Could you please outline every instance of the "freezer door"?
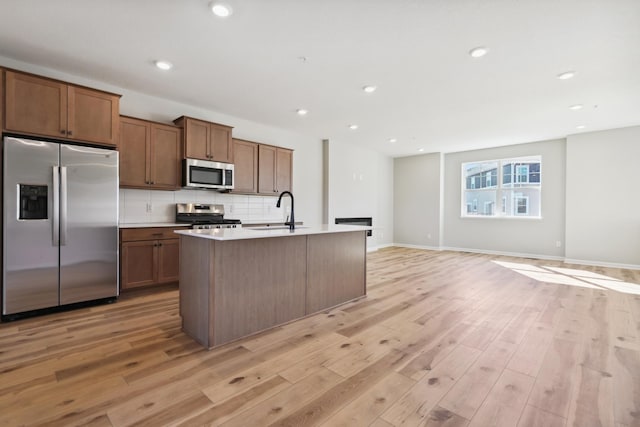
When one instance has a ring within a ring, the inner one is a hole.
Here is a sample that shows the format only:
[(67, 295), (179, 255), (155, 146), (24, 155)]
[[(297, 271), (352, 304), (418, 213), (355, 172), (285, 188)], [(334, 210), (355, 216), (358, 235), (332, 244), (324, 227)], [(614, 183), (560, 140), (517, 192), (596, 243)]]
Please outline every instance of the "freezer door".
[(4, 139), (3, 200), (3, 315), (18, 313), (32, 310), (57, 306), (59, 302), (59, 260), (58, 231), (56, 218), (57, 208), (54, 203), (54, 198), (58, 195), (56, 186), (59, 161), (59, 145), (48, 142), (9, 137)]
[(60, 303), (65, 304), (118, 296), (118, 151), (68, 145), (61, 145), (60, 240)]

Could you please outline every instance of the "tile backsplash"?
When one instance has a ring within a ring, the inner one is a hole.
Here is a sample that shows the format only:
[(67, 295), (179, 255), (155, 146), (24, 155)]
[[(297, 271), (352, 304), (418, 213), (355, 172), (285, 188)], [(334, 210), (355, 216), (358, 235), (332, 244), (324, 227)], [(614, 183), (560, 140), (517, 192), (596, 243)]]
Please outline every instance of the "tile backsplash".
[(210, 203), (223, 204), (225, 208), (225, 218), (240, 219), (243, 223), (263, 221), (284, 222), (289, 212), (290, 198), (283, 199), (283, 208), (276, 208), (277, 198), (268, 196), (239, 195), (222, 193), (208, 190), (186, 190), (172, 191), (120, 189), (119, 198), (119, 223), (158, 223), (175, 221), (175, 203)]

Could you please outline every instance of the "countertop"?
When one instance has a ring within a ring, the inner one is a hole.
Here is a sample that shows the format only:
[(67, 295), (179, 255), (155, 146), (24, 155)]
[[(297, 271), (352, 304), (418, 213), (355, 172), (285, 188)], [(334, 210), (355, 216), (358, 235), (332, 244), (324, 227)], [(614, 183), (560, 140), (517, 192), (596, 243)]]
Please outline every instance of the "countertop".
[[(138, 228), (161, 227), (188, 227), (190, 224), (182, 223), (173, 223), (163, 222), (161, 223), (120, 223), (118, 228)], [(264, 221), (256, 220), (250, 221), (243, 221), (242, 226), (250, 227), (271, 226), (284, 226), (284, 222), (273, 221), (263, 220)], [(301, 221), (296, 221), (296, 225), (303, 224)]]
[(372, 227), (365, 226), (322, 224), (324, 225), (306, 226), (297, 226), (295, 230), (291, 231), (287, 226), (281, 228), (272, 226), (265, 230), (253, 228), (252, 229), (246, 228), (237, 229), (230, 228), (224, 229), (194, 230), (179, 230), (173, 231), (177, 234), (216, 240), (224, 241), (263, 238), (307, 235), (318, 234), (324, 234), (348, 232), (373, 230)]
[(181, 223), (120, 223), (118, 228), (141, 228), (162, 227), (189, 227), (191, 224)]

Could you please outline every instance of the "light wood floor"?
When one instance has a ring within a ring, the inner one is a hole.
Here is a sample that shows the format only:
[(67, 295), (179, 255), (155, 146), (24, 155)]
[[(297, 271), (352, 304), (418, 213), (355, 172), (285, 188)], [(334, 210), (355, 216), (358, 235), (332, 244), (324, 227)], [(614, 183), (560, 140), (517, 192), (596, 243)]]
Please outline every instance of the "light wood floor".
[[(364, 299), (208, 352), (181, 333), (176, 289), (122, 297), (118, 303), (0, 325), (0, 425), (97, 426), (225, 425), (230, 426), (290, 425), (359, 426), (425, 425), (430, 426), (640, 426), (640, 284), (640, 271), (569, 266), (556, 262), (455, 253), (389, 248), (368, 255), (368, 296)], [(548, 267), (576, 268), (587, 272), (554, 271)], [(606, 287), (624, 288), (637, 294), (614, 291)], [(582, 286), (543, 282), (538, 280), (578, 284)]]

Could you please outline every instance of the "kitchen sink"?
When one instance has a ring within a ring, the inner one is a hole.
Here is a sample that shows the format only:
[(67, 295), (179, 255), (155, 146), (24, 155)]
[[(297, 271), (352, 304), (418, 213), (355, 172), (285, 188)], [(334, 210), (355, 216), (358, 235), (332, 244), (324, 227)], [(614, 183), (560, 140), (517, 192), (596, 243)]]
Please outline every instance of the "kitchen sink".
[[(260, 231), (275, 230), (280, 230), (289, 229), (289, 226), (270, 226), (268, 227), (255, 227), (257, 228), (249, 227), (245, 227), (245, 229)], [(300, 229), (309, 228), (308, 226), (296, 226), (295, 229)]]

